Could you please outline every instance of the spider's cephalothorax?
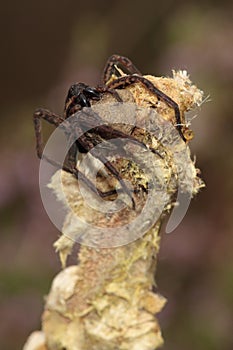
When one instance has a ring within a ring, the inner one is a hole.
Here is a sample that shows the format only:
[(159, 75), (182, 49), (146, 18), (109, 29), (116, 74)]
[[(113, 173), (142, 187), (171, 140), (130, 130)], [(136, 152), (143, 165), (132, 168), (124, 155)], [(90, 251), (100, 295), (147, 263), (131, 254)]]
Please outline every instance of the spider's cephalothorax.
[(84, 107), (89, 107), (91, 106), (90, 101), (93, 100), (99, 100), (101, 97), (101, 93), (94, 88), (90, 87), (87, 85), (83, 83), (76, 83), (71, 86), (68, 92), (65, 103), (65, 117), (67, 118), (78, 110), (79, 110)]
[[(102, 85), (96, 88), (90, 87), (83, 83), (76, 83), (71, 86), (66, 97), (64, 117), (58, 115), (45, 109), (39, 109), (34, 112), (34, 122), (36, 137), (36, 144), (38, 157), (42, 159), (43, 151), (43, 146), (41, 128), (41, 118), (58, 127), (70, 116), (86, 107), (91, 107), (92, 100), (100, 100), (103, 94), (110, 93), (119, 101), (121, 100), (115, 89), (121, 89), (136, 83), (142, 84), (145, 88), (167, 104), (169, 107), (173, 108), (176, 122), (176, 127), (182, 139), (187, 141), (182, 131), (181, 122), (180, 111), (177, 103), (159, 89), (150, 81), (144, 77), (128, 58), (117, 55), (113, 55), (108, 60), (104, 69), (102, 81)], [(113, 127), (105, 122), (101, 125), (99, 116), (95, 113), (88, 113), (86, 112), (82, 115), (86, 118), (80, 118), (80, 122), (75, 127), (77, 131), (81, 134), (69, 150), (66, 161), (62, 166), (44, 156), (52, 164), (60, 167), (64, 170), (71, 173), (77, 178), (85, 183), (93, 192), (97, 192), (102, 197), (107, 197), (117, 191), (115, 190), (103, 192), (97, 188), (85, 175), (81, 173), (77, 167), (76, 156), (78, 151), (85, 153), (89, 152), (95, 157), (99, 159), (109, 171), (119, 182), (123, 191), (131, 198), (133, 209), (135, 206), (132, 191), (130, 191), (118, 171), (111, 162), (98, 152), (93, 148), (102, 140), (108, 140), (112, 138), (123, 138), (127, 139), (131, 142), (139, 142), (142, 147), (146, 147), (144, 143), (138, 141), (131, 135), (126, 134)], [(71, 132), (69, 126), (65, 131), (68, 136)], [(88, 129), (88, 132), (83, 131)], [(152, 150), (153, 151), (159, 155), (156, 151)]]

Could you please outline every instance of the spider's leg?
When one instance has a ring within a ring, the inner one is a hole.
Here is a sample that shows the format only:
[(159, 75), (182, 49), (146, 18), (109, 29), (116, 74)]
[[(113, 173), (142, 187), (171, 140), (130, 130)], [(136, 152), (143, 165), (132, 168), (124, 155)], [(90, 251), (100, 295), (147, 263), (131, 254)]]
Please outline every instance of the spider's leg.
[(146, 149), (146, 150), (150, 149), (149, 150), (157, 155), (161, 158), (163, 158), (158, 151), (153, 148), (145, 146), (147, 145), (141, 141), (140, 141), (133, 136), (129, 134), (127, 134), (117, 129), (115, 129), (109, 125), (104, 124), (93, 129), (94, 130), (96, 131), (98, 135), (100, 135), (103, 139), (108, 140), (114, 139), (115, 138), (119, 138), (126, 139)]
[(107, 158), (100, 153), (100, 151), (95, 148), (94, 149), (94, 144), (89, 140), (88, 140), (84, 134), (80, 136), (76, 142), (77, 143), (84, 149), (88, 152), (90, 151), (90, 153), (96, 158), (100, 160), (103, 164), (119, 182), (121, 186), (124, 191), (130, 198), (132, 202), (132, 206), (134, 210), (135, 208), (135, 202), (133, 198), (132, 199), (132, 194), (131, 192), (125, 183), (120, 174), (117, 170), (111, 163), (111, 162), (107, 160)]
[(118, 192), (114, 189), (115, 190), (112, 190), (104, 192), (95, 187), (95, 185), (80, 171), (76, 168), (74, 169), (72, 169), (72, 173), (77, 179), (82, 181), (93, 193), (97, 193), (101, 198), (105, 198), (115, 194)]
[(118, 55), (115, 54), (110, 57), (109, 58), (107, 61), (103, 72), (102, 81), (105, 85), (109, 81), (114, 71), (116, 71), (116, 67), (119, 66), (121, 66), (118, 68), (121, 68), (126, 71), (126, 74), (135, 74), (142, 75), (141, 73), (128, 58)]
[[(101, 138), (105, 140), (109, 140), (117, 138), (127, 139), (130, 141), (142, 146), (143, 148), (148, 149), (148, 147), (142, 142), (137, 139), (133, 136), (129, 134), (127, 134), (118, 129), (116, 129), (112, 126), (105, 123), (97, 113), (92, 110), (81, 110), (83, 111), (79, 113), (78, 117), (78, 121), (77, 130), (79, 134), (79, 135), (84, 133), (82, 133), (82, 129), (83, 127), (86, 131), (87, 129), (90, 134), (95, 133), (95, 134), (100, 136)], [(93, 142), (93, 145), (97, 143)], [(89, 147), (87, 151), (90, 149)], [(94, 137), (93, 140), (94, 141)]]
[(97, 91), (98, 91), (103, 94), (104, 93), (108, 93), (112, 95), (118, 102), (123, 102), (122, 98), (121, 98), (116, 90), (108, 88), (109, 87), (105, 85), (103, 86), (102, 87), (101, 85), (97, 87)]
[(67, 172), (70, 173), (83, 182), (94, 192), (99, 194), (103, 198), (111, 195), (116, 193), (116, 190), (109, 191), (107, 192), (103, 192), (95, 188), (94, 184), (81, 172), (76, 168), (76, 158), (77, 148), (76, 144), (72, 145), (68, 153), (67, 158), (66, 164), (62, 165), (44, 155), (43, 154), (43, 143), (41, 123), (41, 118), (58, 127), (62, 122), (63, 124), (64, 119), (57, 115), (45, 109), (39, 109), (35, 111), (33, 116), (36, 138), (36, 148), (38, 157), (45, 159), (51, 164), (59, 169), (62, 169)]
[(34, 113), (33, 117), (34, 125), (36, 140), (36, 146), (37, 154), (39, 158), (42, 158), (43, 150), (43, 142), (42, 129), (42, 125), (41, 120), (43, 119), (57, 127), (65, 120), (58, 115), (45, 109), (37, 109)]
[(61, 165), (56, 161), (50, 158), (43, 154), (43, 148), (44, 150), (43, 142), (42, 129), (42, 125), (41, 120), (43, 119), (51, 124), (52, 124), (57, 127), (61, 125), (64, 121), (65, 120), (58, 115), (48, 110), (44, 109), (37, 109), (34, 113), (33, 117), (35, 133), (36, 137), (36, 146), (37, 154), (38, 158), (43, 159), (41, 158), (46, 159), (49, 163), (58, 168), (72, 173), (71, 169), (65, 165)]
[(117, 193), (116, 189), (111, 190), (104, 192), (95, 187), (91, 180), (90, 180), (77, 168), (76, 163), (77, 163), (76, 158), (77, 150), (78, 148), (77, 143), (73, 143), (69, 150), (67, 157), (66, 165), (63, 166), (63, 170), (64, 170), (74, 175), (77, 179), (82, 181), (92, 192), (97, 193), (100, 197), (105, 198)]
[(185, 142), (186, 140), (182, 131), (180, 112), (178, 104), (167, 95), (157, 88), (154, 84), (144, 77), (143, 76), (135, 75), (127, 75), (114, 80), (114, 81), (110, 82), (107, 86), (112, 89), (117, 89), (124, 88), (127, 86), (137, 83), (141, 83), (148, 90), (166, 103), (170, 107), (174, 109), (176, 122), (176, 127), (181, 137)]
[(116, 190), (115, 189), (110, 191), (104, 192), (100, 190), (93, 184), (91, 180), (90, 180), (77, 168), (76, 163), (77, 146), (75, 142), (69, 150), (67, 157), (66, 164), (67, 165), (63, 165), (62, 169), (70, 173), (76, 177), (76, 179), (81, 180), (93, 193), (97, 193), (99, 196), (103, 198), (116, 194)]
[[(116, 138), (120, 138), (129, 140), (129, 142), (132, 142), (148, 150), (148, 149), (157, 155), (161, 158), (163, 158), (158, 151), (153, 148), (149, 147), (144, 143), (133, 136), (129, 134), (127, 134), (123, 132), (118, 129), (116, 129), (110, 125), (106, 124), (105, 125), (103, 121), (99, 116), (99, 115), (92, 110), (88, 110), (88, 111), (83, 110), (79, 114), (78, 118), (79, 126), (84, 129), (89, 131), (90, 134), (93, 133), (100, 136), (102, 139), (106, 140), (110, 140)], [(81, 129), (79, 129), (79, 134), (81, 133), (82, 135)], [(97, 126), (95, 126), (96, 124), (97, 122)], [(84, 152), (85, 154), (85, 149)]]
[(122, 188), (127, 195), (128, 195), (132, 202), (132, 208), (135, 209), (135, 202), (132, 196), (132, 193), (127, 186), (122, 178), (120, 174), (117, 170), (111, 163), (111, 162), (106, 159), (103, 155), (98, 152), (97, 153), (95, 148), (91, 152), (92, 156), (93, 155), (101, 161), (104, 165), (112, 174), (119, 182)]
[(63, 164), (63, 165), (52, 159), (43, 154), (44, 147), (43, 144), (42, 125), (41, 120), (43, 119), (51, 124), (52, 124), (57, 127), (61, 125), (64, 121), (65, 120), (58, 115), (48, 110), (44, 109), (37, 109), (34, 113), (33, 117), (35, 133), (36, 137), (36, 145), (37, 155), (41, 160), (41, 158), (46, 159), (49, 163), (58, 168), (72, 173), (72, 172), (69, 167)]

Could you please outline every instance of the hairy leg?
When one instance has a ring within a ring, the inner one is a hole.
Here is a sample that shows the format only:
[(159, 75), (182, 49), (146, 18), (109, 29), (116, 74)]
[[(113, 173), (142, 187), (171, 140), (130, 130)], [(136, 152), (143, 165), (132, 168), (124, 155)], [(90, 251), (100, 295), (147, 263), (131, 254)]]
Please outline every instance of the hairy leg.
[[(36, 148), (38, 157), (45, 159), (51, 164), (56, 167), (72, 174), (78, 179), (82, 181), (90, 189), (95, 193), (99, 194), (103, 199), (111, 195), (116, 193), (115, 189), (110, 191), (104, 192), (96, 188), (94, 184), (80, 171), (76, 168), (76, 163), (77, 145), (75, 144), (71, 145), (67, 157), (65, 161), (62, 165), (50, 158), (43, 154), (43, 147), (42, 126), (41, 120), (44, 120), (57, 127), (61, 125), (65, 120), (58, 115), (45, 109), (39, 109), (35, 111), (33, 116), (36, 138)], [(132, 199), (132, 195), (125, 184), (123, 180), (121, 179), (119, 174), (109, 161), (103, 158), (101, 161), (107, 163), (106, 167), (112, 172), (114, 176), (118, 177), (118, 179), (122, 186), (122, 189), (129, 195), (132, 200), (133, 208), (135, 208), (134, 200)], [(98, 158), (102, 158), (100, 155)], [(67, 130), (67, 135), (69, 132)], [(87, 147), (87, 145), (84, 146)]]
[(118, 55), (114, 54), (107, 60), (103, 73), (103, 75), (102, 80), (105, 85), (109, 81), (114, 70), (116, 71), (116, 67), (121, 66), (118, 68), (122, 67), (122, 69), (126, 71), (126, 74), (131, 74), (129, 75), (135, 74), (142, 75), (141, 73), (128, 58)]
[(170, 107), (174, 109), (176, 122), (176, 127), (180, 135), (185, 142), (186, 140), (182, 131), (180, 112), (178, 104), (174, 101), (167, 95), (160, 90), (155, 86), (154, 86), (152, 82), (142, 76), (136, 75), (127, 75), (125, 76), (124, 76), (114, 80), (108, 84), (108, 87), (112, 89), (117, 89), (124, 88), (128, 86), (136, 83), (140, 83), (149, 91), (165, 102)]

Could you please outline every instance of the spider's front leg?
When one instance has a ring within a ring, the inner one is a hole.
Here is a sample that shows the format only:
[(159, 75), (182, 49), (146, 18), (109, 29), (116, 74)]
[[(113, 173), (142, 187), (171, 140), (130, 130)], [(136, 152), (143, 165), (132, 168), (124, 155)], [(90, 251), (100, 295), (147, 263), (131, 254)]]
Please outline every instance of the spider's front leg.
[(70, 173), (73, 173), (73, 169), (71, 167), (64, 164), (63, 165), (59, 164), (59, 163), (43, 154), (44, 148), (43, 142), (42, 127), (42, 120), (44, 120), (48, 122), (56, 127), (59, 127), (64, 121), (64, 119), (58, 115), (48, 110), (40, 108), (35, 111), (33, 115), (34, 126), (36, 139), (36, 147), (37, 155), (39, 159), (46, 159), (49, 163), (58, 168), (61, 169), (61, 168), (66, 171)]
[[(42, 129), (42, 125), (41, 121), (44, 120), (57, 127), (62, 126), (60, 125), (66, 121), (63, 118), (56, 114), (48, 110), (44, 109), (37, 109), (33, 115), (34, 126), (36, 138), (36, 146), (37, 154), (38, 158), (42, 159), (46, 159), (49, 163), (56, 167), (72, 174), (77, 178), (79, 178), (91, 188), (96, 193), (95, 187), (76, 167), (76, 157), (78, 149), (76, 143), (73, 143), (70, 147), (67, 156), (65, 160), (65, 164), (60, 164), (54, 160), (49, 158), (45, 155), (43, 153), (44, 148), (43, 141)], [(65, 124), (63, 128), (68, 136), (72, 133), (69, 129), (69, 125), (65, 126)]]
[(180, 112), (178, 104), (167, 95), (160, 90), (150, 81), (144, 77), (139, 75), (128, 75), (121, 77), (112, 81), (107, 84), (108, 88), (113, 89), (120, 89), (136, 83), (140, 83), (149, 91), (155, 95), (160, 99), (166, 103), (169, 107), (173, 108), (175, 113), (176, 127), (182, 139), (186, 142), (186, 138), (185, 138), (182, 130), (182, 126)]
[[(86, 153), (90, 152), (91, 155), (99, 160), (119, 182), (123, 191), (124, 192), (128, 195), (132, 202), (132, 208), (135, 209), (135, 202), (132, 196), (132, 193), (128, 187), (118, 171), (112, 164), (101, 152), (101, 151), (96, 148), (95, 147), (96, 144), (95, 139), (95, 134), (91, 135), (90, 134), (88, 139), (84, 132), (76, 141), (76, 145), (77, 149), (82, 149)], [(94, 192), (98, 192), (99, 193), (101, 197), (106, 197), (112, 194), (118, 192), (115, 190), (109, 191), (105, 193), (95, 188)], [(74, 159), (74, 154), (73, 156), (70, 152), (69, 159)], [(76, 131), (80, 134), (81, 129)], [(93, 190), (91, 187), (90, 188)]]
[(43, 150), (43, 142), (42, 129), (42, 125), (41, 120), (44, 120), (57, 127), (64, 121), (64, 119), (58, 115), (48, 110), (44, 109), (38, 109), (34, 112), (33, 117), (34, 125), (36, 140), (36, 146), (37, 154), (40, 159), (42, 158)]
[(114, 54), (107, 60), (103, 73), (102, 80), (104, 84), (106, 84), (110, 81), (112, 76), (115, 73), (113, 72), (118, 73), (118, 77), (122, 75), (118, 69), (118, 68), (122, 68), (123, 69), (123, 73), (133, 75), (133, 74), (142, 75), (141, 73), (127, 57), (122, 56)]
[[(68, 135), (73, 139), (74, 138), (72, 127), (69, 126), (69, 122), (65, 125), (66, 120), (65, 120), (58, 115), (45, 109), (39, 109), (34, 112), (33, 118), (36, 138), (36, 146), (37, 154), (40, 159), (45, 159), (51, 164), (56, 167), (74, 175), (78, 179), (82, 181), (91, 191), (100, 195), (100, 197), (105, 198), (117, 193), (115, 189), (110, 191), (104, 192), (96, 188), (94, 184), (78, 169), (76, 165), (76, 158), (80, 145), (86, 153), (91, 150), (94, 146), (92, 143), (88, 142), (85, 135), (83, 134), (81, 129), (77, 130), (83, 135), (76, 142), (72, 143), (72, 141), (66, 158), (63, 164), (59, 164), (59, 163), (43, 154), (44, 146), (43, 147), (42, 125), (41, 121), (44, 120), (57, 127), (62, 126), (64, 131)], [(96, 155), (94, 149), (92, 152), (94, 156), (100, 160), (113, 175), (117, 178), (121, 185), (123, 190), (129, 195), (132, 200), (133, 208), (135, 208), (135, 204), (131, 193), (127, 187), (117, 171), (112, 165), (109, 161), (100, 154)]]

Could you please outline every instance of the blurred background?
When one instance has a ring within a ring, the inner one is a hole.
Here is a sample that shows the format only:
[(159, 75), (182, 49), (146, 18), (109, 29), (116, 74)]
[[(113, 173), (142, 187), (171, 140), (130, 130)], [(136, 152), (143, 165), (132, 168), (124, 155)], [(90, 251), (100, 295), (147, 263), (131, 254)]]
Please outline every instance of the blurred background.
[(66, 93), (71, 83), (81, 81), (91, 85), (97, 85), (106, 60), (111, 54), (116, 53), (129, 57), (142, 72), (157, 75), (171, 75), (171, 69), (187, 69), (191, 76), (191, 80), (210, 97), (211, 101), (203, 104), (192, 124), (196, 137), (191, 143), (192, 153), (197, 155), (197, 165), (207, 186), (192, 202), (184, 220), (172, 234), (163, 234), (157, 277), (159, 291), (169, 300), (159, 317), (165, 341), (164, 350), (233, 350), (233, 344), (233, 223), (232, 178), (233, 164), (232, 147), (233, 125), (232, 112), (233, 58), (233, 24), (232, 20), (233, 6), (231, 1), (198, 1), (170, 0), (118, 1), (97, 0), (36, 1), (23, 0), (18, 2), (2, 2), (0, 17), (1, 54), (0, 61), (1, 92), (0, 158), (0, 306), (1, 313), (0, 332), (0, 349), (15, 350), (21, 349), (31, 331), (40, 329), (40, 320), (45, 296), (49, 289), (51, 280), (60, 269), (60, 264), (52, 246), (60, 234), (47, 217), (40, 198), (38, 183), (38, 172), (39, 162), (36, 156), (32, 114), (36, 107), (44, 107), (62, 114)]

